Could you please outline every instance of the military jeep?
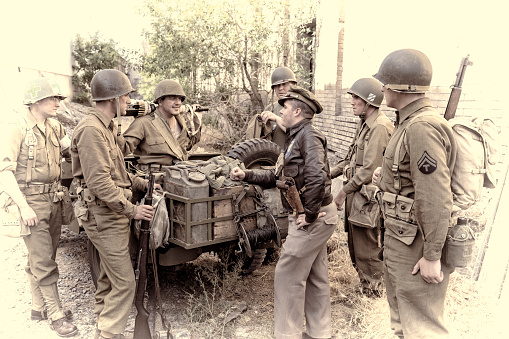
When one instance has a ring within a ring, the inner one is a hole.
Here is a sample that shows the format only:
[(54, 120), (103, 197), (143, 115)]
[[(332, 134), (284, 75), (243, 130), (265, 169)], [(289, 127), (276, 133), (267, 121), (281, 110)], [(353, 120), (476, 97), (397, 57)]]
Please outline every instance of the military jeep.
[[(156, 249), (156, 258), (151, 258), (151, 262), (163, 266), (174, 266), (197, 259), (202, 253), (211, 252), (217, 253), (221, 260), (243, 260), (243, 272), (250, 273), (260, 266), (266, 257), (267, 249), (278, 248), (287, 234), (288, 224), (287, 212), (283, 210), (278, 188), (263, 189), (259, 186), (238, 182), (238, 186), (217, 188), (212, 188), (204, 177), (193, 167), (197, 167), (205, 161), (218, 156), (218, 154), (190, 154), (189, 161), (166, 167), (157, 180), (163, 184), (169, 224), (169, 234), (167, 244)], [(229, 158), (241, 161), (246, 169), (269, 168), (275, 165), (281, 150), (276, 144), (264, 139), (250, 139), (237, 144), (225, 155)], [(88, 256), (92, 277), (95, 284), (99, 273), (99, 253), (89, 240), (88, 245)], [(138, 244), (133, 220), (131, 227), (130, 250), (134, 261)], [(69, 163), (64, 168), (63, 182), (73, 191), (72, 177), (69, 173)], [(133, 168), (134, 157), (125, 157), (127, 169)], [(81, 230), (71, 228), (75, 233)]]

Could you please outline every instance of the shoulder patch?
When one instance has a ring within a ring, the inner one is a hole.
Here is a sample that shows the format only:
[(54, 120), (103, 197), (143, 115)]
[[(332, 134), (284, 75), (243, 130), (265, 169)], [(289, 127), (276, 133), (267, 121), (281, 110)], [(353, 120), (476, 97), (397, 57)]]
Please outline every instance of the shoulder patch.
[(429, 155), (425, 150), (423, 154), (417, 163), (418, 167), (418, 169), (424, 174), (429, 174), (433, 173), (436, 169), (437, 168), (437, 164), (436, 160)]

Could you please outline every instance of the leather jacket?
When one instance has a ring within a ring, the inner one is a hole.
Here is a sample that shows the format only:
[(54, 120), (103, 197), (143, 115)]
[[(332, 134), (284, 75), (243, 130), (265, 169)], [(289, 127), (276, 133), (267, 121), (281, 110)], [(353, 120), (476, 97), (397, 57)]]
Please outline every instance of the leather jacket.
[[(311, 223), (317, 219), (321, 207), (329, 205), (332, 201), (330, 168), (327, 156), (327, 144), (325, 136), (313, 126), (311, 119), (304, 119), (287, 129), (284, 153), (284, 165), (283, 172), (285, 176), (294, 178), (306, 214), (306, 222)], [(249, 170), (245, 171), (246, 175), (244, 181), (269, 187), (275, 187), (277, 179), (276, 170)], [(289, 210), (292, 210), (286, 200), (282, 197), (284, 206)]]

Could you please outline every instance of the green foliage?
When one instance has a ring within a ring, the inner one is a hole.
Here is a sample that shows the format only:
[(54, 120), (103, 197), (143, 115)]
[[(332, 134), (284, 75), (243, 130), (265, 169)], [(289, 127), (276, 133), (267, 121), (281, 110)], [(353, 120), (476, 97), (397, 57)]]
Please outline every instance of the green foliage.
[[(198, 102), (203, 105), (204, 98), (208, 101), (207, 106), (221, 108), (220, 114), (227, 112), (224, 116), (233, 131), (239, 132), (231, 142), (236, 142), (253, 112), (261, 112), (266, 105), (259, 91), (269, 84), (271, 72), (278, 66), (287, 66), (295, 69), (299, 77), (306, 80), (305, 85), (310, 83), (310, 69), (298, 65), (296, 49), (299, 44), (313, 53), (314, 36), (298, 33), (308, 27), (303, 25), (311, 22), (314, 16), (316, 3), (302, 0), (286, 1), (286, 4), (270, 0), (218, 0), (214, 1), (144, 0), (143, 14), (151, 20), (152, 29), (146, 35), (151, 51), (142, 58), (142, 73), (145, 79), (144, 87), (153, 89), (158, 81), (167, 78), (177, 80), (183, 87), (190, 102)], [(249, 99), (242, 102), (243, 107), (239, 107), (238, 96), (243, 93)]]
[(79, 96), (83, 101), (83, 96), (90, 96), (90, 83), (94, 75), (98, 70), (116, 68), (120, 63), (122, 58), (115, 48), (116, 44), (113, 40), (106, 41), (101, 38), (97, 31), (95, 35), (84, 38), (78, 34), (73, 43), (73, 50), (72, 55), (74, 60), (72, 81), (73, 85), (77, 91)]
[(264, 107), (258, 92), (261, 83), (263, 87), (275, 67), (283, 65), (283, 51), (291, 48), (287, 45), (282, 47), (281, 34), (283, 30), (295, 32), (302, 22), (309, 22), (313, 12), (313, 3), (301, 1), (292, 2), (293, 16), (287, 19), (280, 3), (266, 0), (227, 0), (205, 1), (155, 0), (145, 0), (144, 6), (145, 10), (144, 14), (152, 19), (152, 30), (146, 35), (152, 51), (143, 58), (143, 73), (160, 79), (169, 78), (178, 80), (190, 96), (199, 95), (203, 88), (214, 89), (217, 93), (221, 88), (223, 93), (243, 91), (250, 94), (253, 109), (258, 111)]

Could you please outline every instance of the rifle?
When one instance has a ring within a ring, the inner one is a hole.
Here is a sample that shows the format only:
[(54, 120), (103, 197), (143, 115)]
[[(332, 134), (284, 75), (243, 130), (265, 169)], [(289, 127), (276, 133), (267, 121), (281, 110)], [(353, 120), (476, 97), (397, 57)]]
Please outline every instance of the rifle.
[[(156, 103), (154, 103), (142, 100), (132, 100), (131, 104), (128, 105), (126, 111), (126, 116), (131, 116), (136, 117), (140, 116), (147, 115), (155, 111), (158, 106)], [(210, 109), (207, 107), (203, 107), (199, 106), (194, 110), (197, 112), (207, 111)]]
[[(150, 332), (148, 320), (149, 314), (148, 310), (144, 307), (144, 298), (147, 282), (147, 267), (149, 246), (150, 230), (150, 221), (146, 220), (142, 220), (140, 228), (138, 254), (135, 273), (136, 283), (135, 305), (137, 310), (137, 315), (135, 320), (134, 335), (134, 339), (148, 339), (152, 338)], [(144, 204), (151, 206), (153, 198), (152, 195), (154, 187), (155, 177), (150, 171), (149, 178), (148, 190), (146, 195)]]
[(456, 82), (450, 87), (452, 88), (448, 103), (443, 117), (447, 120), (454, 118), (457, 108), (462, 90), (462, 84), (466, 69), (466, 67), (473, 64), (473, 62), (469, 61), (469, 55), (468, 55), (462, 59), (458, 73), (456, 75)]

